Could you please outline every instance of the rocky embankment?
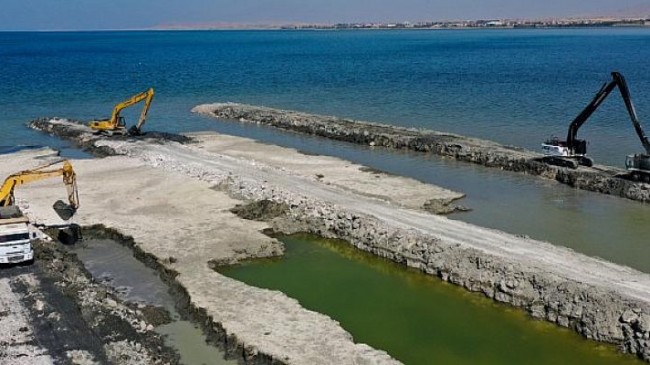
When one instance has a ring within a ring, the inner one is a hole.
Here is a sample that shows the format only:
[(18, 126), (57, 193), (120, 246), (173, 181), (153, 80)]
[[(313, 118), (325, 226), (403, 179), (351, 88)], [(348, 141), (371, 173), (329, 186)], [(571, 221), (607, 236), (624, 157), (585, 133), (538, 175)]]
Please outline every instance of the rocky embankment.
[[(632, 296), (622, 295), (613, 288), (605, 288), (568, 277), (563, 273), (554, 272), (532, 260), (527, 262), (489, 253), (414, 230), (387, 225), (381, 220), (347, 211), (336, 206), (320, 205), (292, 210), (287, 216), (277, 217), (271, 221), (274, 231), (286, 234), (301, 232), (309, 232), (320, 236), (345, 240), (360, 249), (422, 271), (473, 292), (479, 292), (496, 301), (522, 308), (535, 318), (545, 320), (573, 330), (589, 339), (618, 345), (621, 351), (634, 354), (646, 361), (650, 361), (650, 306), (647, 298), (640, 300)], [(582, 271), (579, 258), (574, 262), (576, 271)], [(601, 265), (612, 265), (603, 261)]]
[(217, 118), (236, 120), (243, 122), (267, 125), (282, 129), (364, 145), (431, 153), (489, 167), (544, 177), (580, 189), (617, 196), (643, 202), (650, 202), (650, 185), (640, 182), (632, 181), (625, 170), (599, 165), (589, 168), (582, 166), (575, 170), (564, 167), (553, 166), (543, 162), (543, 155), (517, 147), (501, 145), (494, 142), (428, 130), (421, 130), (305, 113), (234, 103), (203, 104), (194, 108), (193, 112)]
[[(222, 246), (223, 255), (216, 251), (219, 246), (205, 246), (216, 237), (213, 232), (200, 233), (211, 226), (219, 227), (219, 240), (230, 232), (243, 233), (257, 222), (244, 225), (226, 220), (214, 221), (231, 202), (224, 201), (217, 206), (206, 205), (208, 196), (196, 197), (190, 207), (191, 190), (184, 191), (180, 200), (178, 192), (166, 193), (164, 185), (181, 176), (189, 182), (199, 179), (213, 187), (214, 194), (226, 193), (237, 200), (254, 202), (250, 209), (240, 208), (235, 211), (248, 218), (263, 217), (276, 232), (289, 233), (304, 231), (324, 236), (344, 239), (360, 249), (421, 270), (426, 273), (508, 304), (522, 308), (533, 316), (573, 329), (588, 338), (617, 345), (623, 350), (650, 361), (650, 275), (553, 245), (484, 228), (411, 209), (403, 208), (353, 192), (345, 191), (316, 179), (301, 178), (281, 169), (260, 165), (253, 157), (241, 158), (224, 154), (206, 142), (187, 145), (170, 142), (135, 140), (113, 140), (98, 138), (91, 143), (111, 155), (122, 155), (119, 161), (114, 159), (112, 170), (100, 170), (101, 164), (80, 164), (97, 183), (86, 182), (88, 193), (102, 198), (107, 176), (124, 179), (115, 188), (123, 188), (125, 184), (134, 184), (138, 170), (125, 171), (130, 180), (120, 175), (117, 169), (132, 165), (147, 165), (147, 199), (111, 200), (111, 205), (119, 211), (137, 211), (126, 220), (120, 215), (109, 214), (99, 203), (85, 199), (95, 208), (81, 212), (87, 221), (103, 220), (133, 236), (144, 251), (151, 253), (160, 263), (179, 271), (178, 282), (187, 288), (191, 300), (229, 334), (261, 354), (273, 354), (271, 358), (291, 364), (282, 354), (296, 351), (289, 343), (309, 338), (311, 349), (322, 347), (331, 352), (332, 348), (311, 332), (325, 323), (320, 318), (318, 327), (310, 327), (301, 320), (289, 326), (283, 312), (297, 310), (278, 296), (272, 296), (205, 272), (200, 260), (208, 260), (213, 265), (277, 253), (267, 248), (274, 244), (260, 239), (265, 251), (261, 252), (251, 245), (242, 256), (241, 242), (255, 243), (234, 236), (234, 246)], [(184, 241), (184, 246), (191, 244), (194, 249), (189, 252), (169, 238), (177, 236), (172, 224), (183, 224), (183, 232), (191, 232)], [(169, 212), (168, 208), (188, 213), (171, 217), (156, 217)], [(146, 223), (156, 225), (156, 230), (142, 231)], [(64, 130), (66, 122), (56, 121), (56, 128)], [(154, 224), (164, 218), (170, 223), (163, 226)], [(272, 309), (273, 303), (284, 306), (282, 311)], [(245, 291), (247, 307), (240, 304)], [(289, 154), (290, 159), (307, 158)], [(202, 209), (210, 209), (210, 214), (202, 214)], [(215, 298), (221, 290), (225, 294)], [(153, 175), (164, 175), (156, 180)]]

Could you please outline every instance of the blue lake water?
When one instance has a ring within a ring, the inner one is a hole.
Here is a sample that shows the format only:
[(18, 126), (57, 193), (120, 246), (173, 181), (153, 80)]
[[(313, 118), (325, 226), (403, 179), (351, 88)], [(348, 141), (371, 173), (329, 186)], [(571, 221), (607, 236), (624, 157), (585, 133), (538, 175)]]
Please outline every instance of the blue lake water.
[[(580, 112), (615, 69), (626, 75), (641, 120), (650, 128), (650, 28), (604, 29), (427, 31), (262, 31), (82, 32), (0, 33), (0, 153), (22, 146), (49, 145), (63, 150), (65, 156), (80, 157), (80, 153), (61, 140), (29, 130), (25, 125), (31, 119), (44, 116), (61, 116), (85, 121), (109, 115), (114, 104), (152, 86), (157, 92), (144, 130), (183, 131), (211, 130), (251, 137), (312, 152), (338, 156), (380, 169), (466, 192), (464, 203), (475, 211), (453, 216), (457, 219), (549, 241), (649, 272), (650, 205), (579, 191), (547, 181), (449, 161), (421, 154), (395, 153), (281, 132), (262, 127), (220, 122), (190, 114), (191, 107), (202, 103), (232, 101), (454, 132), (534, 149), (551, 134), (564, 136), (571, 120)], [(590, 153), (596, 161), (622, 167), (625, 154), (643, 151), (630, 123), (620, 97), (616, 90), (580, 131), (580, 136), (591, 140)], [(136, 122), (140, 107), (126, 109), (127, 124)]]
[[(151, 111), (148, 128), (170, 131), (206, 130), (214, 123), (189, 114), (190, 107), (204, 102), (229, 101), (259, 104), (460, 133), (536, 149), (541, 141), (552, 134), (564, 136), (570, 122), (588, 102), (613, 70), (621, 71), (627, 78), (642, 121), (650, 118), (650, 29), (604, 29), (535, 30), (435, 31), (235, 31), (0, 33), (0, 121), (3, 126), (0, 145), (60, 143), (28, 131), (22, 124), (35, 117), (56, 115), (84, 120), (108, 116), (114, 104), (149, 87), (156, 88), (156, 97)], [(590, 152), (597, 161), (621, 166), (625, 155), (642, 150), (618, 95), (614, 93), (579, 133), (591, 140)], [(135, 121), (137, 110), (130, 110), (126, 117)]]

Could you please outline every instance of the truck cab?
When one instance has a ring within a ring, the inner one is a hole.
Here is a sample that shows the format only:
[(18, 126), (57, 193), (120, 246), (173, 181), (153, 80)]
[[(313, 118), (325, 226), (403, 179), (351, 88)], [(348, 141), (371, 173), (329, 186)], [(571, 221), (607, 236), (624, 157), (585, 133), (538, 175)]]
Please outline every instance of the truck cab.
[(28, 218), (24, 216), (18, 207), (14, 206), (0, 207), (0, 264), (4, 264), (26, 262), (31, 262), (34, 258), (34, 253), (31, 241), (37, 237), (36, 231), (30, 226)]

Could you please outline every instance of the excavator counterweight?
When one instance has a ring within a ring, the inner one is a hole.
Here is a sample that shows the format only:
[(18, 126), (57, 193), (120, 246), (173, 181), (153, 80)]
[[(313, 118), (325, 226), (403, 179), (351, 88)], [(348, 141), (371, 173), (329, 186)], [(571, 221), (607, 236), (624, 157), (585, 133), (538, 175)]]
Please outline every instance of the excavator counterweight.
[[(89, 123), (89, 128), (108, 135), (119, 134), (141, 135), (142, 126), (143, 126), (146, 120), (147, 116), (154, 94), (154, 89), (151, 88), (143, 92), (135, 95), (129, 99), (118, 104), (114, 108), (111, 117), (108, 119), (93, 121)], [(144, 100), (145, 102), (138, 123), (127, 130), (124, 117), (120, 116), (121, 111), (126, 108), (138, 103)]]

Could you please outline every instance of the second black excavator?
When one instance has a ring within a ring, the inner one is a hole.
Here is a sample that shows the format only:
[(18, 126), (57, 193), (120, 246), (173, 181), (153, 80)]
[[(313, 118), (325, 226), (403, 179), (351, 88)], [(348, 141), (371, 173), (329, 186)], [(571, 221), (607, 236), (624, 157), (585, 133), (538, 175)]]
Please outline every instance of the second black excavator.
[(637, 177), (644, 175), (650, 176), (650, 143), (641, 126), (630, 96), (629, 90), (624, 77), (618, 72), (611, 72), (612, 80), (604, 84), (592, 100), (572, 122), (569, 127), (566, 140), (562, 141), (557, 138), (553, 138), (542, 144), (542, 150), (545, 155), (544, 161), (551, 164), (572, 168), (576, 168), (580, 165), (589, 167), (593, 165), (593, 161), (587, 156), (587, 140), (577, 138), (577, 133), (580, 128), (603, 102), (614, 89), (618, 87), (635, 130), (646, 150), (646, 154), (638, 154), (627, 156), (626, 167)]

